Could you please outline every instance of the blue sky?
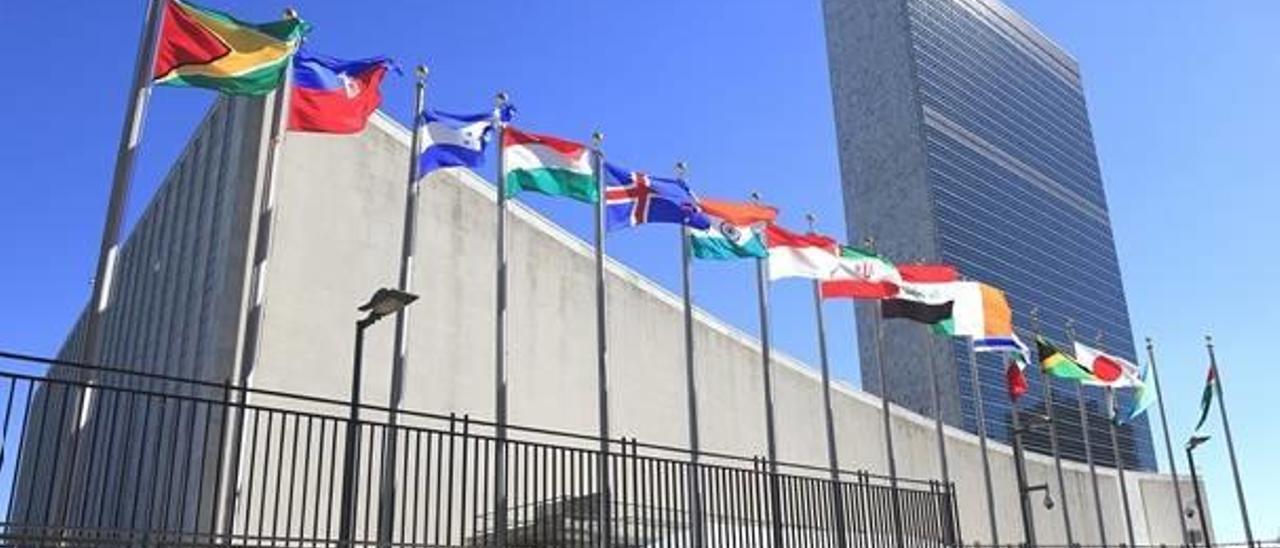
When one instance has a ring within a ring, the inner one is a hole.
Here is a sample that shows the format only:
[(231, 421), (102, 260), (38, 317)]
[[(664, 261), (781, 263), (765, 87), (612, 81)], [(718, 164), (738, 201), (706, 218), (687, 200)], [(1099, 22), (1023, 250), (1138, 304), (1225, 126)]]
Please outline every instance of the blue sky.
[[(1280, 275), (1276, 238), (1280, 233), (1280, 181), (1275, 168), (1280, 70), (1274, 21), (1280, 20), (1280, 3), (1262, 0), (1215, 3), (1011, 0), (1013, 5), (1080, 60), (1136, 334), (1157, 339), (1172, 430), (1183, 440), (1195, 419), (1206, 363), (1201, 337), (1214, 333), (1257, 536), (1280, 537), (1280, 476), (1271, 468), (1280, 443), (1268, 426), (1276, 377), (1269, 337), (1280, 316), (1254, 288)], [(429, 103), (452, 112), (487, 108), (495, 90), (510, 92), (525, 127), (583, 140), (600, 128), (613, 163), (660, 173), (680, 159), (690, 163), (689, 182), (703, 195), (738, 199), (755, 189), (783, 210), (783, 222), (802, 227), (805, 211), (818, 215), (820, 230), (842, 236), (844, 227), (819, 0), (590, 2), (582, 0), (444, 2), (297, 0), (294, 6), (315, 25), (311, 47), (338, 56), (391, 55), (408, 68), (422, 62), (432, 66)], [(88, 293), (143, 2), (14, 1), (0, 11), (0, 50), (23, 56), (0, 93), (0, 164), (5, 167), (0, 202), (0, 348), (51, 355)], [(207, 92), (159, 88), (153, 97), (130, 215), (137, 215), (212, 98)], [(694, 271), (698, 303), (748, 332), (756, 332), (749, 266), (701, 264)], [(673, 228), (647, 227), (611, 237), (611, 254), (670, 288), (678, 288), (678, 242)], [(808, 285), (782, 283), (773, 292), (777, 346), (813, 364), (816, 358)], [(1200, 453), (1213, 515), (1222, 538), (1243, 538), (1223, 442), (1217, 435)], [(837, 378), (858, 385), (850, 306), (828, 305), (830, 348)], [(580, 235), (588, 231), (590, 211), (532, 197), (528, 202)], [(409, 118), (411, 81), (406, 76), (385, 84), (385, 109), (401, 120)], [(213, 4), (250, 20), (274, 18), (284, 3), (219, 0)]]

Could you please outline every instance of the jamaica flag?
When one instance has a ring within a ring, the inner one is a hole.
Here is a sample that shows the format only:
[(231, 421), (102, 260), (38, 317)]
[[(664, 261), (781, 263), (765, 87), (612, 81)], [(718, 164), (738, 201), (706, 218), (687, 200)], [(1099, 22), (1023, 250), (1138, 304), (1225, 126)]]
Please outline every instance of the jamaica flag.
[(1058, 348), (1041, 336), (1036, 337), (1037, 352), (1040, 357), (1042, 371), (1056, 377), (1077, 380), (1084, 380), (1093, 378), (1092, 372), (1069, 356), (1062, 352)]
[(284, 69), (309, 27), (303, 20), (292, 18), (261, 24), (245, 23), (221, 12), (196, 6), (181, 0), (163, 0), (165, 4), (162, 11), (153, 67), (154, 84), (206, 88), (233, 95), (262, 95), (274, 90), (284, 76)]

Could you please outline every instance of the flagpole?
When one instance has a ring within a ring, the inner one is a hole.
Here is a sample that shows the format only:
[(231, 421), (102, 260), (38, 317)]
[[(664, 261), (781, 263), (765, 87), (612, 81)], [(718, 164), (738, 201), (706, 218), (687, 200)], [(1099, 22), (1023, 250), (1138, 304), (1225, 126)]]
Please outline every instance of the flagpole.
[[(933, 407), (937, 446), (939, 455), (940, 470), (944, 487), (950, 490), (952, 486), (946, 449), (944, 422), (942, 416), (941, 392), (937, 362), (933, 349), (932, 334), (928, 326), (922, 324), (922, 328), (930, 342), (927, 350), (929, 371), (931, 379), (930, 389)], [(948, 529), (946, 538), (955, 538), (951, 526), (954, 520), (947, 520)]]
[(1000, 545), (998, 530), (994, 491), (989, 458), (987, 429), (986, 428), (984, 404), (982, 399), (977, 361), (972, 338), (968, 338), (968, 348), (971, 383), (975, 404), (975, 409), (982, 460), (990, 530), (991, 544), (996, 546)]
[[(883, 359), (883, 329), (881, 300), (874, 300), (875, 308), (874, 313), (875, 335), (874, 344), (881, 400), (882, 420), (885, 436), (887, 463), (891, 487), (892, 511), (892, 517), (895, 534), (895, 544), (898, 548), (902, 548), (904, 540), (903, 535), (901, 508), (898, 489), (898, 478), (893, 439), (890, 406), (891, 392), (887, 381)], [(874, 240), (871, 236), (866, 241), (866, 247), (874, 252)]]
[(1250, 548), (1254, 547), (1254, 539), (1244, 493), (1225, 404), (1222, 386), (1222, 379), (1216, 363), (1216, 356), (1211, 335), (1205, 335), (1205, 341), (1215, 379), (1215, 387), (1224, 433), (1226, 439), (1236, 492), (1247, 543)]
[[(395, 464), (398, 442), (396, 427), (404, 393), (404, 376), (408, 361), (408, 337), (410, 321), (408, 308), (403, 306), (397, 314), (393, 347), (393, 359), (389, 398), (388, 435), (384, 436), (383, 459), (381, 470), (381, 490), (379, 500), (380, 518), (378, 532), (379, 545), (387, 546), (392, 542), (395, 513), (394, 503), (396, 491)], [(409, 160), (398, 284), (398, 290), (407, 293), (412, 292), (412, 279), (417, 239), (417, 221), (420, 191), (419, 152), (421, 144), (421, 129), (425, 98), (426, 79), (430, 70), (424, 65), (419, 65), (415, 72), (416, 78)]]
[[(1050, 448), (1053, 456), (1063, 517), (1066, 540), (1068, 546), (1074, 545), (1074, 537), (1070, 515), (1069, 506), (1067, 502), (1065, 482), (1058, 442), (1055, 416), (1054, 412), (1053, 379), (1045, 374), (1043, 378), (1045, 401), (1045, 411), (1048, 418), (1048, 426), (1050, 441)], [(1040, 330), (1038, 311), (1038, 307), (1033, 307), (1031, 314), (1033, 325), (1033, 331), (1038, 334)]]
[(599, 450), (599, 462), (597, 468), (597, 482), (600, 492), (598, 499), (598, 516), (602, 547), (611, 546), (611, 495), (609, 481), (610, 429), (609, 406), (609, 384), (607, 350), (606, 298), (605, 275), (605, 209), (604, 154), (601, 148), (604, 137), (603, 132), (595, 131), (592, 136), (592, 144), (597, 198), (594, 210), (594, 243), (597, 340), (597, 367)]
[(505, 548), (507, 544), (507, 446), (507, 371), (506, 356), (507, 318), (507, 252), (505, 239), (507, 202), (504, 172), (505, 165), (502, 148), (505, 129), (502, 113), (508, 101), (507, 93), (501, 92), (496, 95), (493, 125), (496, 129), (496, 136), (499, 146), (497, 165), (496, 197), (495, 332), (495, 368), (494, 372), (495, 390), (494, 505), (494, 539), (496, 548)]
[(1136, 538), (1134, 530), (1125, 474), (1125, 468), (1119, 446), (1118, 435), (1118, 430), (1115, 419), (1116, 412), (1115, 407), (1115, 396), (1113, 387), (1107, 387), (1106, 391), (1110, 420), (1108, 420), (1114, 460), (1120, 485), (1120, 491), (1125, 518), (1128, 545), (1133, 547), (1136, 543)]
[[(1106, 535), (1105, 520), (1102, 507), (1098, 475), (1092, 452), (1092, 443), (1090, 433), (1091, 427), (1084, 396), (1084, 384), (1077, 381), (1076, 386), (1078, 411), (1081, 423), (1082, 433), (1082, 440), (1084, 445), (1086, 461), (1089, 469), (1095, 505), (1095, 511), (1098, 528), (1100, 544), (1105, 548), (1108, 544)], [(1076, 337), (1073, 320), (1067, 319), (1066, 328), (1070, 341), (1074, 344)], [(1046, 382), (1050, 381), (1049, 375), (1041, 369)]]
[[(831, 396), (831, 386), (829, 360), (827, 349), (824, 314), (819, 280), (812, 280), (820, 364), (822, 380), (824, 413), (829, 465), (833, 498), (833, 509), (835, 516), (835, 529), (838, 548), (844, 548), (848, 546), (843, 496), (840, 486), (840, 472)], [(814, 225), (817, 218), (812, 214), (805, 214), (810, 234), (814, 233)]]
[(1189, 542), (1188, 531), (1183, 513), (1186, 509), (1182, 498), (1175, 458), (1172, 446), (1159, 378), (1152, 339), (1147, 337), (1146, 344), (1152, 381), (1155, 389), (1158, 402), (1162, 428), (1170, 469), (1170, 475), (1173, 482), (1174, 491), (1177, 507), (1178, 519), (1184, 543)]
[(152, 71), (164, 0), (149, 0), (135, 62), (135, 67), (119, 142), (107, 210), (92, 287), (92, 294), (84, 328), (82, 360), (90, 364), (99, 364), (102, 344), (99, 335), (104, 315), (110, 304), (110, 295), (123, 225), (123, 219), (126, 211), (151, 88)]
[[(772, 542), (770, 546), (779, 548), (783, 546), (782, 518), (776, 440), (773, 381), (769, 327), (768, 284), (767, 263), (765, 258), (756, 257), (755, 261), (756, 265), (757, 291), (761, 344), (762, 370), (765, 409), (770, 505), (770, 514)], [(751, 196), (752, 202), (758, 205), (760, 201), (760, 193), (752, 191)]]
[[(103, 365), (101, 356), (102, 342), (100, 334), (105, 315), (111, 303), (111, 294), (125, 215), (129, 199), (137, 153), (140, 145), (151, 87), (152, 70), (162, 14), (163, 0), (149, 0), (144, 15), (143, 25), (135, 59), (135, 67), (119, 141), (104, 225), (100, 239), (100, 245), (82, 334), (81, 361), (93, 365)], [(83, 378), (88, 386), (78, 405), (79, 411), (74, 417), (85, 417), (95, 379), (90, 372), (78, 372), (74, 374)], [(71, 438), (79, 438), (83, 420), (69, 424)], [(52, 523), (60, 523), (66, 517), (61, 509)], [(71, 477), (76, 477), (77, 463), (72, 462)], [(50, 496), (62, 490), (61, 483), (50, 492)]]
[[(683, 304), (685, 367), (688, 416), (690, 460), (688, 484), (690, 503), (691, 525), (694, 548), (701, 548), (705, 545), (700, 460), (700, 439), (698, 414), (697, 391), (694, 355), (692, 301), (691, 290), (691, 261), (692, 257), (689, 226), (682, 223), (680, 228)], [(686, 163), (682, 161), (675, 163), (676, 178), (683, 183), (687, 172)]]

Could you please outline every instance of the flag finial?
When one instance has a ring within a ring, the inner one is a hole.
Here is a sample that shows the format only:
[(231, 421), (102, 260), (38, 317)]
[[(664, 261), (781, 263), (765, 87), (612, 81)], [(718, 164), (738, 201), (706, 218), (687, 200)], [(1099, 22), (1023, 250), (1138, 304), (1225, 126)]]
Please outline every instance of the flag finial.
[(429, 74), (429, 68), (424, 64), (420, 64), (415, 68), (415, 73), (417, 77), (419, 82), (425, 81)]
[(605, 136), (603, 132), (598, 130), (593, 132), (591, 137), (592, 141), (592, 145), (594, 149), (599, 149), (603, 141)]
[(507, 93), (499, 91), (495, 96), (495, 105), (500, 108), (506, 106), (509, 101), (509, 97)]
[(808, 224), (808, 229), (810, 233), (813, 233), (814, 231), (817, 218), (813, 213), (806, 213), (805, 218)]
[(1148, 336), (1146, 337), (1145, 338), (1145, 342), (1148, 349), (1152, 348), (1153, 344), (1153, 341), (1152, 337)]
[(675, 164), (675, 172), (678, 179), (684, 179), (687, 172), (687, 166), (686, 162), (682, 161), (677, 161)]
[(1205, 341), (1207, 346), (1211, 348), (1213, 347), (1213, 342), (1212, 335), (1206, 333), (1205, 337)]
[(283, 11), (283, 17), (288, 20), (295, 20), (299, 18), (299, 14), (295, 8), (291, 7), (286, 7)]
[(750, 191), (750, 197), (753, 202), (757, 204), (761, 203), (761, 194), (757, 191)]

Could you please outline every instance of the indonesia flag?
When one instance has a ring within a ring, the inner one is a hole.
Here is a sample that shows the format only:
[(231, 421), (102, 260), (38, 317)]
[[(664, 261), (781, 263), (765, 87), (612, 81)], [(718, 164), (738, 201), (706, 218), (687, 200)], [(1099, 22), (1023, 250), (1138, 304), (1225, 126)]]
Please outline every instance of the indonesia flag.
[(1114, 388), (1137, 386), (1141, 384), (1141, 370), (1134, 364), (1124, 359), (1076, 342), (1074, 346), (1076, 361), (1092, 371), (1094, 377), (1081, 380), (1085, 384), (1105, 386)]
[(772, 224), (765, 227), (765, 239), (769, 254), (768, 265), (770, 281), (788, 277), (798, 277), (822, 280), (828, 279), (840, 265), (840, 259), (837, 242), (829, 237), (812, 233), (804, 234), (794, 233)]
[(289, 130), (337, 134), (353, 134), (363, 131), (369, 117), (380, 105), (381, 97), (379, 86), (389, 66), (394, 66), (389, 59), (382, 57), (351, 61), (301, 51), (294, 57), (292, 90), (290, 98)]

